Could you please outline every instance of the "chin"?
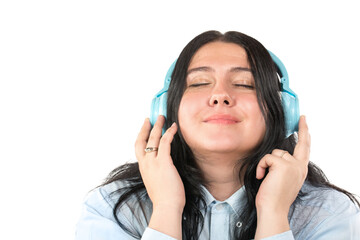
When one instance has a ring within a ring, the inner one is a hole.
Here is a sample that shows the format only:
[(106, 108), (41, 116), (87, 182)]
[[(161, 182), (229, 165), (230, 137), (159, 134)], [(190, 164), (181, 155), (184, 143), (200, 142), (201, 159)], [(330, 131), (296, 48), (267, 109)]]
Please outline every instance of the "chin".
[(201, 148), (205, 149), (211, 152), (211, 151), (221, 153), (219, 152), (224, 152), (224, 153), (237, 151), (241, 152), (248, 151), (257, 145), (255, 144), (257, 143), (252, 144), (248, 141), (244, 141), (244, 140), (249, 138), (246, 138), (240, 139), (238, 135), (237, 136), (231, 135), (229, 135), (219, 134), (210, 136), (208, 135), (203, 137), (204, 141), (202, 141), (195, 145), (201, 145)]
[(239, 155), (243, 155), (251, 151), (259, 145), (262, 139), (262, 135), (260, 131), (259, 133), (253, 132), (245, 132), (241, 130), (227, 129), (206, 129), (206, 131), (202, 131), (198, 128), (196, 129), (194, 128), (189, 131), (183, 132), (184, 139), (192, 150), (202, 150), (210, 153), (213, 152), (220, 153), (239, 152)]

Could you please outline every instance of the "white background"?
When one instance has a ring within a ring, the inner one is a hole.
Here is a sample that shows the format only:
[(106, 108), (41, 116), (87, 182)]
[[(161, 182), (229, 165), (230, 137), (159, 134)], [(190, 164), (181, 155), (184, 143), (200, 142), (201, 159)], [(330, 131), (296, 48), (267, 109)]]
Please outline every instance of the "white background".
[(321, 167), (332, 182), (352, 192), (360, 194), (359, 159), (359, 75), (360, 37), (359, 30), (360, 16), (355, 1), (225, 1), (14, 1), (0, 2), (0, 199), (1, 239), (72, 239), (86, 193), (99, 184), (113, 168), (128, 161), (134, 161), (134, 142), (142, 122), (149, 114), (151, 99), (162, 86), (166, 71), (185, 45), (195, 36), (207, 30), (240, 31), (256, 38), (283, 61), (289, 73), (291, 88), (299, 95), (301, 113), (306, 114), (312, 137), (312, 151), (311, 160)]

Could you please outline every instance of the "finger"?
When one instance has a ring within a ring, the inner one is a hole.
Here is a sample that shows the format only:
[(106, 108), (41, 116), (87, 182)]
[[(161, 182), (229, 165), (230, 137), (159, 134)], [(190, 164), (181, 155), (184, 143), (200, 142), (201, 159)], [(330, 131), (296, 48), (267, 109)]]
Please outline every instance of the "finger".
[[(153, 127), (150, 133), (148, 141), (146, 147), (158, 147), (162, 133), (162, 128), (165, 122), (165, 120), (164, 116), (160, 115), (159, 115), (156, 122)], [(153, 153), (157, 153), (155, 152), (150, 152)]]
[(274, 162), (277, 157), (274, 156), (270, 154), (267, 154), (261, 159), (257, 166), (256, 173), (256, 178), (260, 180), (261, 179), (265, 176), (266, 169), (270, 167), (274, 164)]
[(306, 122), (305, 116), (301, 116), (299, 122), (298, 141), (298, 143), (296, 144), (293, 156), (295, 157), (295, 159), (301, 160), (307, 163), (309, 162), (310, 154), (310, 150), (311, 140), (310, 135), (308, 130), (308, 126)]
[(279, 149), (275, 149), (272, 151), (272, 155), (273, 155), (280, 158), (287, 160), (289, 160), (293, 159), (293, 156), (291, 154), (284, 150)]
[(149, 120), (150, 119), (146, 118), (140, 131), (136, 140), (135, 145), (135, 154), (138, 160), (142, 159), (145, 153), (144, 150), (146, 147), (147, 142), (150, 134), (151, 125)]
[(279, 149), (274, 149), (271, 154), (273, 155), (281, 158), (285, 155), (287, 151)]
[(175, 122), (171, 125), (171, 126), (165, 133), (162, 137), (160, 141), (159, 148), (158, 157), (160, 160), (163, 159), (167, 159), (168, 155), (169, 157), (171, 153), (171, 143), (173, 139), (173, 138), (177, 131), (177, 126)]

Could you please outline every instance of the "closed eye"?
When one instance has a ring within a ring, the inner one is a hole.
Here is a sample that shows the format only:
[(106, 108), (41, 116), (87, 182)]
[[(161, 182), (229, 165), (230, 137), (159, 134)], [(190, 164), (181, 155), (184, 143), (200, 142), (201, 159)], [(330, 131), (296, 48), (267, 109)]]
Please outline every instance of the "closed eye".
[(209, 85), (211, 83), (207, 83), (206, 82), (202, 83), (194, 83), (188, 86), (191, 87), (197, 87)]
[(248, 89), (254, 89), (255, 87), (251, 85), (243, 84), (234, 84), (234, 86)]

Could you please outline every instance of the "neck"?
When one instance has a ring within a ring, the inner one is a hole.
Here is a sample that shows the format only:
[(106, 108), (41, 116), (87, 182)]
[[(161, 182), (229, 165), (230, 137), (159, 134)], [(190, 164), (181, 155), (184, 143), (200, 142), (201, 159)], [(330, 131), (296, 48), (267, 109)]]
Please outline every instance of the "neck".
[(205, 186), (215, 199), (222, 201), (226, 200), (228, 198), (240, 188), (241, 188), (242, 184), (239, 178), (239, 172), (240, 164), (237, 164), (239, 160), (239, 156), (235, 156), (220, 154), (213, 154), (212, 152), (211, 156), (196, 156), (197, 163), (203, 173), (205, 180)]

